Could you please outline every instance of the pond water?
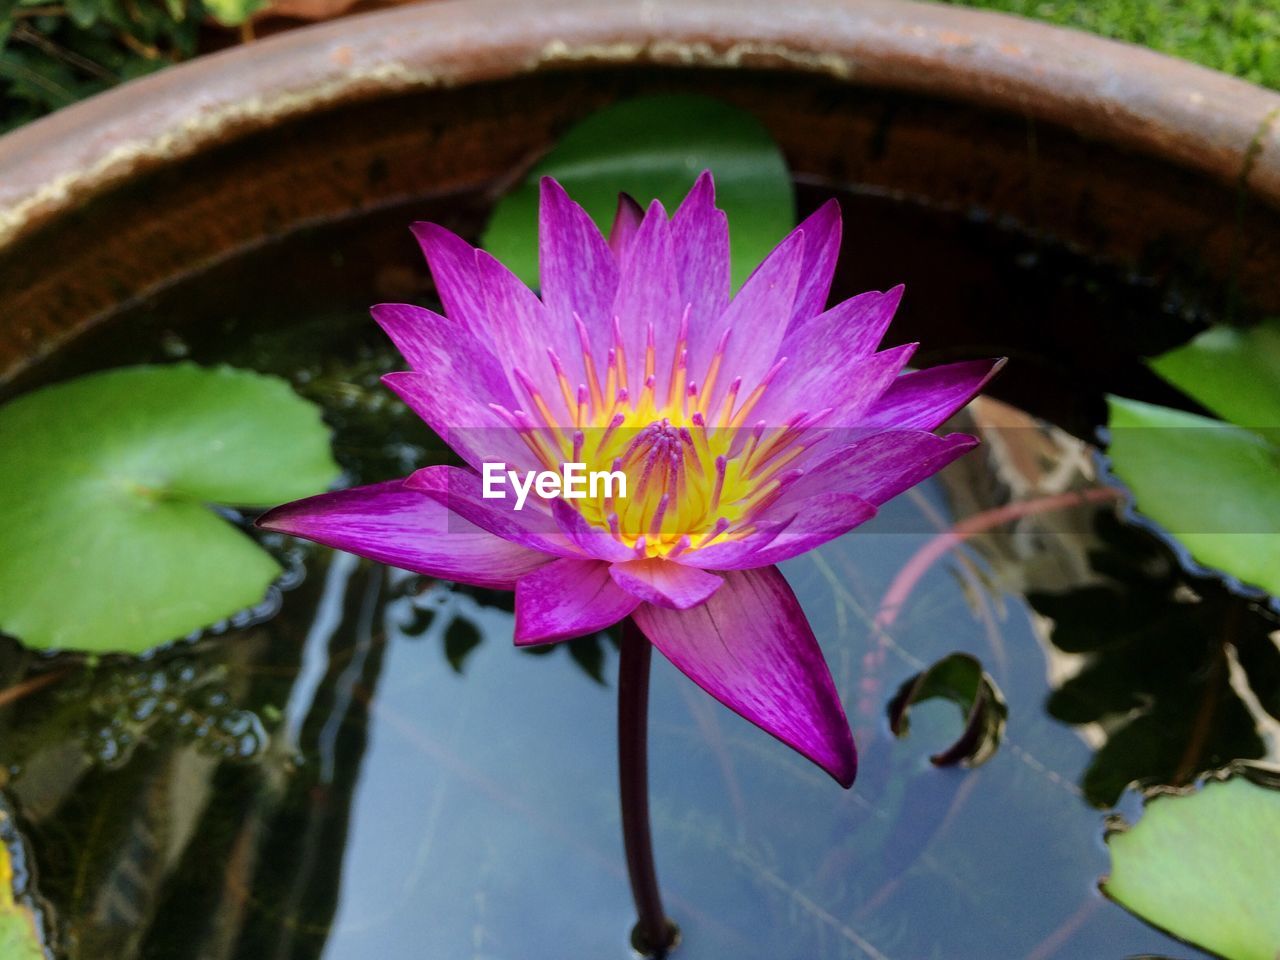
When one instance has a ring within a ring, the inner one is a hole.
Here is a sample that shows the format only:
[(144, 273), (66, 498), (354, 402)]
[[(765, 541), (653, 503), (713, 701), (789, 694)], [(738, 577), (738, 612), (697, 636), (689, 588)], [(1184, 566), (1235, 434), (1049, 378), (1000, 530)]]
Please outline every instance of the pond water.
[[(837, 295), (907, 282), (904, 312), (891, 337), (925, 341), (920, 364), (1004, 353), (1014, 358), (995, 391), (1012, 406), (983, 400), (958, 426), (979, 431), (987, 444), (853, 534), (783, 566), (821, 642), (855, 728), (862, 768), (852, 792), (712, 701), (660, 657), (654, 663), (650, 760), (656, 854), (670, 912), (684, 930), (680, 958), (911, 960), (1201, 957), (1101, 897), (1107, 815), (1140, 811), (1131, 783), (1182, 783), (1233, 758), (1277, 756), (1273, 711), (1280, 702), (1280, 654), (1268, 635), (1280, 625), (1266, 609), (1183, 573), (1158, 539), (1117, 519), (1115, 505), (1061, 496), (1099, 484), (1091, 439), (1106, 389), (1176, 403), (1135, 359), (1188, 338), (1210, 314), (1198, 296), (1146, 283), (1004, 226), (845, 191), (846, 235)], [(4, 802), (22, 837), (8, 839), (61, 957), (166, 960), (624, 957), (632, 915), (619, 833), (614, 748), (615, 642), (604, 635), (537, 652), (513, 649), (510, 596), (435, 583), (305, 544), (265, 536), (291, 571), (260, 608), (139, 660), (36, 656), (0, 639), (0, 691), (0, 735)], [(450, 456), (376, 381), (400, 363), (365, 312), (375, 301), (432, 298), (407, 223), (432, 218), (474, 235), (484, 213), (479, 199), (450, 197), (423, 201), (286, 239), (168, 289), (71, 346), (21, 387), (119, 363), (188, 358), (280, 373), (325, 407), (349, 482), (374, 482)], [(977, 768), (936, 769), (927, 759), (957, 737), (963, 719), (953, 703), (920, 703), (902, 740), (889, 733), (885, 706), (904, 680), (955, 650), (978, 656), (1009, 704), (1007, 730), (993, 758)], [(1013, 502), (1021, 514), (921, 568), (910, 561), (944, 529)], [(831, 191), (804, 183), (801, 206), (811, 207)]]

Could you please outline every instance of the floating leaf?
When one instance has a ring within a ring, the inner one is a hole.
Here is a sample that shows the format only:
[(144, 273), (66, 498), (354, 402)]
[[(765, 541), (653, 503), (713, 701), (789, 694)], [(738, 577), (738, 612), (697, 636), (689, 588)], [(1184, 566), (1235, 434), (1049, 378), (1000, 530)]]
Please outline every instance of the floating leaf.
[(751, 115), (710, 98), (688, 95), (668, 95), (631, 99), (598, 111), (571, 129), (560, 142), (495, 209), (482, 245), (530, 285), (537, 285), (537, 224), (538, 180), (543, 176), (554, 176), (606, 232), (612, 223), (622, 191), (644, 204), (657, 197), (672, 214), (702, 169), (710, 169), (716, 177), (717, 205), (727, 212), (731, 225), (731, 253), (734, 284), (739, 284), (796, 222), (791, 180), (781, 152), (762, 125)]
[(109, 371), (39, 390), (0, 408), (0, 514), (5, 528), (5, 549), (0, 555), (0, 627), (34, 647), (133, 652), (179, 637), (256, 603), (279, 571), (278, 563), (208, 507), (212, 505), (266, 505), (316, 493), (335, 480), (336, 470), (318, 408), (296, 396), (283, 380), (228, 368), (204, 369), (185, 364)]
[(1209, 329), (1188, 343), (1153, 360), (1150, 365), (1163, 377), (1224, 419), (1243, 427), (1280, 428), (1280, 321), (1272, 321), (1246, 330), (1220, 326)]
[(14, 876), (10, 850), (7, 841), (11, 839), (7, 813), (0, 809), (0, 824), (4, 842), (0, 842), (0, 957), (4, 960), (46, 960), (47, 954), (44, 948), (44, 940), (39, 921), (29, 905), (22, 903), (15, 897)]
[(900, 738), (908, 733), (910, 708), (917, 703), (936, 698), (945, 699), (957, 705), (965, 719), (965, 727), (960, 737), (949, 748), (930, 757), (935, 765), (944, 766), (962, 763), (968, 766), (980, 765), (994, 755), (1002, 736), (1007, 716), (1007, 706), (993, 679), (983, 671), (981, 663), (969, 654), (953, 653), (906, 681), (891, 700), (888, 709), (891, 731)]
[(1127, 400), (1111, 399), (1112, 455), (1117, 474), (1134, 490), (1137, 508), (1179, 538), (1199, 563), (1222, 570), (1241, 581), (1280, 593), (1280, 421), (1280, 324), (1274, 321), (1248, 330), (1220, 327), (1210, 329), (1187, 344), (1151, 361), (1155, 371), (1230, 423)]
[(1198, 563), (1225, 571), (1238, 579), (1280, 594), (1280, 452), (1254, 431), (1197, 415), (1122, 398), (1110, 397), (1110, 456), (1117, 474), (1133, 491), (1136, 508), (1181, 541)]
[(1275, 781), (1260, 770), (1242, 765), (1239, 773), (1225, 780), (1211, 780), (1195, 793), (1158, 795), (1149, 802), (1137, 826), (1108, 836), (1113, 871), (1103, 884), (1104, 893), (1149, 923), (1229, 960), (1273, 960), (1280, 955), (1280, 860), (1274, 844), (1280, 836), (1280, 792)]

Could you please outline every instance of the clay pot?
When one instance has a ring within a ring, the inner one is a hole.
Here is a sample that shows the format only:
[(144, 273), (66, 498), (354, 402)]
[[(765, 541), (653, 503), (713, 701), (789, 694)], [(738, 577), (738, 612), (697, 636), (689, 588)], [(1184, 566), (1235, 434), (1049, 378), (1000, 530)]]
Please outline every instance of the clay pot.
[(1191, 270), (1258, 310), (1280, 310), (1280, 94), (1142, 49), (1002, 15), (894, 0), (547, 0), (448, 0), (373, 13), (303, 29), (195, 60), (83, 102), (0, 138), (0, 385), (72, 338), (176, 281), (310, 224), (339, 221), (415, 198), (467, 196), (482, 206), (508, 186), (574, 121), (610, 100), (655, 91), (698, 91), (740, 105), (760, 117), (780, 143), (799, 182), (856, 184), (859, 189), (998, 219), (1162, 281)]

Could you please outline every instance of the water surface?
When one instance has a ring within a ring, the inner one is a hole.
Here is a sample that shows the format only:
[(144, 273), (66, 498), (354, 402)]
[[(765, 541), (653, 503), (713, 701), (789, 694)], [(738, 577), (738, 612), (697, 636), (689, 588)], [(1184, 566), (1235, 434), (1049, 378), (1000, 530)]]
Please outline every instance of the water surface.
[[(923, 339), (922, 365), (973, 356), (1012, 355), (996, 393), (1014, 405), (984, 403), (953, 426), (979, 431), (989, 443), (845, 538), (784, 566), (827, 656), (860, 744), (860, 778), (849, 792), (654, 659), (651, 770), (656, 853), (670, 911), (684, 930), (681, 958), (910, 959), (1201, 957), (1101, 898), (1106, 816), (1140, 809), (1131, 783), (1182, 783), (1233, 758), (1276, 756), (1275, 721), (1262, 711), (1280, 692), (1274, 616), (1209, 581), (1189, 579), (1155, 538), (1123, 524), (1107, 502), (1041, 510), (1045, 499), (1098, 485), (1091, 439), (1106, 389), (1168, 402), (1171, 397), (1136, 359), (1186, 338), (1209, 318), (1194, 293), (1162, 289), (997, 224), (850, 192), (842, 197), (850, 226), (836, 293), (908, 283), (897, 340)], [(607, 634), (539, 652), (513, 649), (510, 596), (435, 583), (305, 544), (265, 536), (291, 570), (260, 608), (139, 660), (36, 656), (0, 640), (0, 686), (35, 683), (0, 712), (4, 795), (23, 838), (17, 853), (62, 957), (173, 960), (623, 957), (632, 916), (619, 835), (614, 748), (615, 644)], [(24, 385), (121, 363), (189, 358), (280, 373), (325, 407), (348, 482), (376, 482), (450, 456), (376, 381), (399, 363), (365, 313), (368, 302), (433, 296), (405, 224), (431, 217), (473, 233), (483, 212), (467, 198), (436, 198), (290, 238), (167, 289), (68, 348)], [(927, 759), (960, 733), (960, 711), (943, 701), (916, 706), (904, 740), (889, 734), (884, 707), (904, 680), (956, 650), (979, 657), (1009, 703), (1007, 731), (993, 759), (978, 768), (937, 769)], [(918, 551), (952, 523), (1010, 503), (1032, 504), (1023, 516), (941, 557), (903, 594), (901, 577)], [(894, 594), (906, 597), (890, 622), (881, 607)], [(801, 196), (812, 207), (827, 191), (808, 184)]]

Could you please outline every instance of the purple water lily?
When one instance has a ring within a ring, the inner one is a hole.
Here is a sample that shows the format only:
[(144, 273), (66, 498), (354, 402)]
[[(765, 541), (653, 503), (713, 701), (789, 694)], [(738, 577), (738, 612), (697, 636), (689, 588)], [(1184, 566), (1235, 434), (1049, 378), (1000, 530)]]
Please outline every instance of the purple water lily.
[[(489, 255), (432, 223), (414, 226), (446, 313), (400, 304), (376, 306), (372, 313), (413, 367), (383, 379), (469, 466), (431, 466), (401, 480), (321, 495), (271, 510), (259, 524), (434, 577), (516, 592), (516, 644), (547, 643), (593, 633), (629, 617), (668, 659), (712, 696), (818, 764), (847, 788), (856, 776), (856, 752), (840, 699), (807, 619), (776, 564), (839, 536), (871, 518), (881, 504), (930, 476), (975, 445), (973, 437), (931, 432), (979, 391), (997, 365), (984, 359), (904, 374), (915, 344), (877, 351), (903, 290), (864, 293), (824, 311), (840, 241), (840, 215), (834, 200), (819, 208), (778, 246), (731, 297), (727, 218), (714, 204), (713, 178), (705, 172), (671, 218), (656, 200), (646, 211), (624, 201), (608, 240), (554, 180), (542, 181), (540, 225), (541, 299)], [(531, 493), (524, 504), (485, 496), (485, 463), (517, 470), (559, 471), (566, 462), (625, 477), (627, 490), (591, 490), (579, 498)]]

